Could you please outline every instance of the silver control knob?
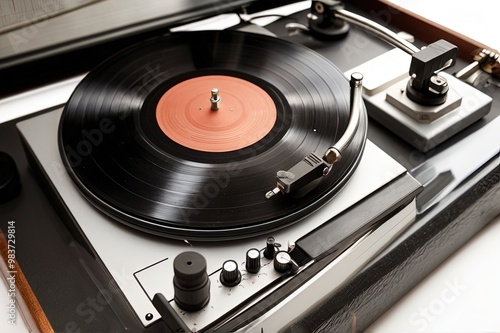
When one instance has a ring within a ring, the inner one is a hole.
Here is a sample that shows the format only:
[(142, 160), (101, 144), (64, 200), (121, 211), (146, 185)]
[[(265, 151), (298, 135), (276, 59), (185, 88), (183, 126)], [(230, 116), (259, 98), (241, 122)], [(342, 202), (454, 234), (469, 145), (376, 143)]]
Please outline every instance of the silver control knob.
[(255, 248), (249, 249), (246, 254), (246, 271), (249, 273), (254, 274), (258, 273), (261, 267), (261, 263), (260, 252), (258, 249)]
[(241, 274), (238, 268), (238, 267), (237, 263), (233, 260), (228, 260), (223, 263), (222, 270), (220, 275), (220, 279), (221, 283), (225, 286), (231, 287), (236, 285), (240, 283), (241, 279)]
[(291, 269), (291, 266), (292, 260), (288, 252), (284, 251), (278, 251), (275, 256), (274, 261), (274, 266), (275, 270), (281, 273), (285, 272)]

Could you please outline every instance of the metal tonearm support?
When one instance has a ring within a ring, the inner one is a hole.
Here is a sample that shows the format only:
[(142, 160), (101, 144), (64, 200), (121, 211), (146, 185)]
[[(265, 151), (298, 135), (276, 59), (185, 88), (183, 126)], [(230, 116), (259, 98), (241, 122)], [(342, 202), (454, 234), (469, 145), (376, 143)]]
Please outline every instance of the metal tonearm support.
[(333, 40), (342, 38), (346, 36), (349, 29), (349, 24), (356, 26), (401, 49), (411, 55), (420, 49), (396, 33), (377, 23), (362, 16), (344, 9), (343, 1), (333, 0), (316, 0), (311, 2), (311, 11), (309, 15), (308, 27), (297, 23), (289, 24), (286, 27), (292, 30), (302, 30), (320, 39), (329, 40)]
[(279, 193), (287, 194), (307, 185), (319, 178), (326, 176), (330, 171), (333, 165), (342, 159), (342, 155), (352, 141), (358, 130), (362, 108), (362, 82), (363, 76), (359, 73), (352, 73), (350, 81), (350, 113), (348, 125), (342, 137), (332, 146), (325, 151), (322, 157), (313, 152), (308, 155), (302, 160), (287, 171), (282, 170), (278, 171), (276, 175), (277, 183), (274, 189), (266, 193), (266, 198), (268, 199)]
[(353, 13), (342, 8), (336, 8), (334, 11), (334, 15), (338, 18), (343, 20), (373, 34), (379, 38), (399, 48), (407, 53), (411, 55), (421, 50), (418, 47), (411, 43), (406, 40), (396, 33), (379, 24), (360, 15)]
[(362, 85), (363, 75), (360, 73), (352, 73), (350, 81), (350, 117), (348, 125), (342, 137), (338, 140), (336, 144), (327, 149), (323, 157), (329, 164), (333, 164), (340, 160), (342, 152), (348, 147), (355, 135), (359, 126), (360, 117), (362, 104)]
[(448, 82), (442, 77), (438, 76), (438, 72), (453, 65), (458, 55), (458, 48), (444, 40), (440, 40), (433, 43), (421, 50), (392, 31), (377, 23), (339, 7), (336, 7), (332, 9), (336, 18), (344, 20), (354, 25), (358, 26), (406, 52), (412, 56), (411, 65), (409, 71), (410, 79), (407, 86), (406, 95), (413, 101), (419, 104), (424, 105), (433, 106), (442, 104), (446, 101), (448, 89)]

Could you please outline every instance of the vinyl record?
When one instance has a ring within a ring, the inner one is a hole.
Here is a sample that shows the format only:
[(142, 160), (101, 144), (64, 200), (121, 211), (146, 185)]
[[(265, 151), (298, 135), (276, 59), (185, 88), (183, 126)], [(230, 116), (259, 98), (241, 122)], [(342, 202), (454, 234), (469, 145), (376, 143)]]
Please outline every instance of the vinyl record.
[(171, 238), (193, 240), (221, 240), (248, 237), (284, 227), (298, 221), (323, 205), (345, 184), (359, 162), (366, 138), (366, 113), (362, 113), (360, 128), (339, 163), (310, 191), (301, 195), (279, 195), (267, 200), (265, 194), (276, 185), (276, 171), (288, 169), (312, 152), (321, 154), (341, 137), (347, 127), (349, 116), (349, 85), (347, 79), (332, 63), (305, 47), (267, 36), (231, 31), (207, 31), (178, 33), (145, 42), (127, 49), (106, 61), (85, 77), (75, 90), (63, 111), (59, 132), (59, 144), (62, 157), (77, 187), (99, 209), (116, 220), (143, 231)]

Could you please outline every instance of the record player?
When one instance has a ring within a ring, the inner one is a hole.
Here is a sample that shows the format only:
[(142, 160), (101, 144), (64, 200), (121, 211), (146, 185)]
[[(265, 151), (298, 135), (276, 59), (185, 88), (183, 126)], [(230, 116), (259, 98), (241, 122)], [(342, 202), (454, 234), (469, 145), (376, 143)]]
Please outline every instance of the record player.
[[(0, 107), (32, 111), (25, 117), (2, 124), (2, 168), (11, 176), (2, 188), (2, 229), (8, 241), (15, 239), (15, 275), (20, 270), (29, 289), (18, 287), (19, 309), (33, 331), (255, 332), (363, 330), (434, 267), (499, 213), (499, 93), (481, 80), (495, 80), (493, 74), (484, 74), (486, 60), (496, 69), (495, 52), (477, 59), (474, 69), (452, 74), (451, 66), (467, 66), (458, 56), (459, 48), (448, 40), (409, 42), (369, 19), (362, 5), (332, 1), (300, 2), (285, 16), (290, 6), (278, 7), (279, 20), (260, 26), (252, 22), (269, 16), (260, 0), (231, 4), (217, 2), (194, 8), (187, 17), (183, 9), (136, 24), (135, 31), (115, 29), (103, 43), (100, 36), (85, 36), (86, 44), (53, 45), (38, 53), (31, 51), (3, 60), (5, 76), (59, 59), (71, 59), (81, 52), (94, 55), (80, 69), (85, 74), (5, 99)], [(368, 53), (349, 51), (361, 37), (366, 40)], [(95, 55), (96, 45), (110, 45), (111, 54)], [(376, 32), (387, 41), (367, 35), (367, 31)]]

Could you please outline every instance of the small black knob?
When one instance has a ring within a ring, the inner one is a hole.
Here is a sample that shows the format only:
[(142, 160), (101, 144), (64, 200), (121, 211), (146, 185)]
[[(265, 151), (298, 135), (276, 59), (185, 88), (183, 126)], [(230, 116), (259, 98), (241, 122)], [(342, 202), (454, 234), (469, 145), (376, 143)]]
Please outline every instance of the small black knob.
[(275, 240), (274, 237), (268, 237), (266, 243), (266, 248), (264, 251), (264, 257), (266, 257), (268, 259), (273, 259), (275, 254), (276, 250)]
[(291, 257), (289, 253), (285, 251), (278, 251), (275, 256), (274, 261), (274, 266), (275, 270), (281, 273), (285, 272), (291, 269), (291, 264), (292, 262)]
[(2, 203), (11, 200), (19, 194), (21, 188), (20, 177), (15, 163), (11, 156), (3, 152), (0, 152), (0, 203)]
[(208, 302), (210, 298), (210, 281), (208, 277), (206, 260), (202, 255), (196, 252), (189, 251), (179, 254), (174, 260), (174, 276), (173, 280), (174, 288), (174, 299), (177, 305), (182, 309), (188, 311), (196, 311), (202, 309)]
[(261, 267), (260, 252), (258, 249), (254, 248), (251, 249), (246, 252), (246, 271), (249, 273), (254, 274), (258, 273)]
[(233, 260), (228, 260), (223, 263), (222, 270), (220, 276), (220, 280), (223, 285), (230, 287), (234, 286), (240, 283), (241, 281), (241, 274), (238, 268), (238, 267), (237, 263)]

